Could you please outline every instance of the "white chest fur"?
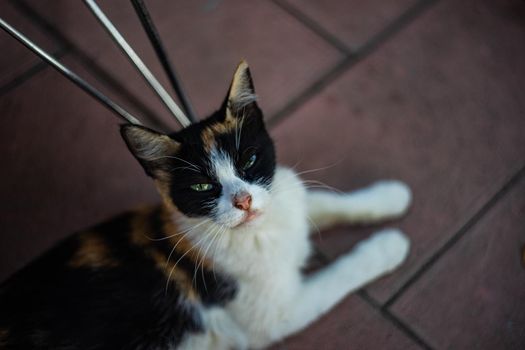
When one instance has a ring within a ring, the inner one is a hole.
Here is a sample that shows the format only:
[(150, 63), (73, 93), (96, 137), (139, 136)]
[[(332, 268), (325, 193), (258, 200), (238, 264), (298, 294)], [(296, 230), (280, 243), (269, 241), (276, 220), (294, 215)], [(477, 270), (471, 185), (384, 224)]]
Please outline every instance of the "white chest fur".
[[(309, 232), (309, 219), (313, 219), (314, 225), (323, 227), (339, 222), (369, 222), (399, 216), (405, 212), (410, 202), (410, 192), (406, 186), (396, 181), (386, 181), (357, 192), (343, 195), (323, 192), (307, 192), (301, 182), (291, 170), (279, 167), (276, 172), (271, 192), (271, 199), (263, 216), (256, 222), (223, 233), (225, 238), (218, 241), (210, 257), (219, 268), (237, 279), (239, 290), (235, 298), (223, 308), (208, 309), (202, 312), (208, 330), (206, 334), (188, 337), (180, 348), (219, 349), (261, 348), (305, 327), (331, 308), (347, 294), (397, 267), (405, 258), (408, 252), (409, 242), (403, 234), (396, 230), (383, 230), (360, 244), (350, 253), (345, 255), (326, 268), (307, 278), (303, 278), (300, 271), (310, 253)], [(208, 243), (202, 241), (203, 248)]]
[[(214, 332), (221, 332), (211, 345), (211, 339), (200, 340), (214, 348), (227, 347), (241, 348), (245, 345), (252, 347), (263, 347), (280, 336), (274, 328), (285, 321), (287, 305), (300, 286), (300, 269), (310, 253), (306, 199), (306, 191), (302, 183), (291, 170), (279, 167), (276, 172), (272, 186), (270, 202), (265, 213), (255, 223), (223, 233), (223, 240), (218, 240), (212, 256), (215, 265), (235, 278), (238, 284), (238, 294), (224, 309), (215, 308), (210, 311), (204, 311), (208, 327)], [(218, 343), (218, 338), (224, 338), (224, 344)], [(204, 248), (208, 243), (203, 241), (199, 243)], [(229, 324), (228, 330), (224, 330), (223, 324)], [(192, 347), (198, 346), (194, 343), (198, 337), (192, 340)]]
[(239, 294), (227, 307), (228, 312), (247, 334), (251, 346), (263, 346), (280, 337), (280, 326), (286, 319), (288, 306), (301, 284), (300, 270), (310, 253), (310, 248), (306, 200), (306, 192), (301, 182), (290, 170), (279, 168), (276, 173), (272, 190), (272, 198), (269, 211), (257, 226), (249, 228), (235, 236), (232, 251), (226, 253), (230, 257), (224, 266), (228, 271), (235, 271), (234, 276), (239, 280)]

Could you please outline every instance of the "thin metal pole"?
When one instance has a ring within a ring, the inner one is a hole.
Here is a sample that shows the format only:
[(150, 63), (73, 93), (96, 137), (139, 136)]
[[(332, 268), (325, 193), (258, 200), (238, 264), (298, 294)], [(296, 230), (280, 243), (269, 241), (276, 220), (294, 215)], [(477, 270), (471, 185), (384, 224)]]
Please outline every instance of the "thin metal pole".
[(168, 58), (167, 53), (163, 45), (159, 34), (157, 30), (146, 6), (143, 0), (130, 0), (156, 53), (158, 58), (161, 63), (168, 78), (191, 122), (196, 122), (196, 115), (189, 99), (185, 93), (183, 88), (177, 77), (175, 69)]
[(133, 124), (142, 125), (142, 123), (123, 108), (114, 102), (65, 66), (58, 61), (13, 27), (1, 18), (0, 19), (0, 27), (9, 34), (28, 48), (59, 72), (97, 100), (113, 112), (126, 121)]
[(84, 0), (85, 3), (115, 41), (128, 57), (165, 104), (182, 126), (185, 127), (191, 124), (190, 120), (186, 116), (182, 110), (178, 106), (167, 92), (158, 81), (140, 58), (126, 41), (116, 28), (96, 3), (94, 0)]

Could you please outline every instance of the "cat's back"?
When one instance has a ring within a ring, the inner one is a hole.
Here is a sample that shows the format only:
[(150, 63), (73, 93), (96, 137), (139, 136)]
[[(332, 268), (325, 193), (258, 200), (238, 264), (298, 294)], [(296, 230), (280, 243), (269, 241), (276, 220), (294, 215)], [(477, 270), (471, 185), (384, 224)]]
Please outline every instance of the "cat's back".
[(188, 331), (198, 331), (201, 327), (196, 298), (192, 299), (191, 287), (182, 283), (182, 278), (171, 280), (166, 276), (166, 262), (173, 246), (166, 236), (165, 222), (161, 207), (153, 207), (125, 213), (109, 221), (69, 237), (36, 260), (15, 274), (0, 286), (0, 349), (50, 348), (85, 349), (147, 348), (151, 346), (172, 346)]

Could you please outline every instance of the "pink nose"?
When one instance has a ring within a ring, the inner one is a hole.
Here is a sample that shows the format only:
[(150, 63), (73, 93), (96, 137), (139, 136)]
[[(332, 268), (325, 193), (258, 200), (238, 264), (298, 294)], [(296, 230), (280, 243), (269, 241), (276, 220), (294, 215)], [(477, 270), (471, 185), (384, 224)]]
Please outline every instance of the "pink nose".
[(247, 211), (251, 208), (252, 198), (250, 194), (246, 192), (240, 192), (233, 197), (233, 206), (241, 210)]

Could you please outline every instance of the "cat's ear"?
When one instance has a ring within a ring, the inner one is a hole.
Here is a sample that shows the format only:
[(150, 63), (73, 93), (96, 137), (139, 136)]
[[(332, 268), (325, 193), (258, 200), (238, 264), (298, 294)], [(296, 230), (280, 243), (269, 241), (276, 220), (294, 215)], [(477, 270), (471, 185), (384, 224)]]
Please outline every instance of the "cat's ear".
[(234, 74), (225, 103), (225, 112), (226, 118), (233, 117), (243, 117), (252, 114), (261, 114), (256, 102), (256, 96), (252, 79), (247, 62), (243, 60), (238, 66)]
[(179, 151), (180, 147), (179, 143), (166, 135), (141, 126), (126, 124), (121, 127), (121, 134), (131, 152), (141, 164), (148, 175), (158, 179), (165, 177), (168, 174), (172, 157)]

